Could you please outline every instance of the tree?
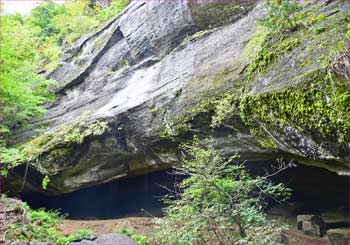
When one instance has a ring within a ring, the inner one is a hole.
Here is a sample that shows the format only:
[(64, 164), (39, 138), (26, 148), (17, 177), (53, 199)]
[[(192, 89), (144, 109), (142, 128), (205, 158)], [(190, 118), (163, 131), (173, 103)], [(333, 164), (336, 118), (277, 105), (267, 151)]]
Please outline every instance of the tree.
[(1, 15), (0, 58), (0, 93), (2, 113), (0, 119), (1, 134), (0, 147), (1, 159), (4, 164), (1, 169), (2, 175), (6, 175), (8, 170), (14, 167), (21, 155), (21, 146), (9, 141), (10, 136), (14, 134), (14, 129), (30, 125), (31, 118), (43, 116), (46, 112), (44, 104), (54, 99), (54, 95), (48, 90), (56, 81), (46, 79), (37, 73), (45, 71), (51, 71), (55, 69), (60, 61), (61, 44), (64, 39), (72, 42), (113, 16), (121, 12), (129, 4), (128, 0), (116, 0), (108, 7), (101, 9), (88, 7), (88, 1), (80, 0), (73, 0), (62, 5), (49, 1), (36, 6), (28, 16), (14, 15)]
[(32, 10), (28, 18), (29, 25), (34, 28), (37, 28), (38, 33), (36, 34), (39, 36), (44, 40), (48, 37), (50, 37), (58, 34), (60, 31), (56, 24), (54, 22), (54, 17), (59, 14), (62, 14), (64, 11), (64, 7), (51, 1), (49, 1), (39, 5)]
[[(281, 184), (275, 184), (269, 180), (267, 176), (252, 178), (242, 164), (233, 164), (234, 157), (227, 160), (215, 153), (213, 149), (201, 147), (197, 138), (193, 144), (181, 146), (185, 153), (185, 157), (182, 163), (175, 167), (175, 173), (187, 177), (177, 185), (177, 191), (165, 197), (165, 202), (169, 205), (165, 210), (165, 217), (158, 220), (155, 235), (156, 242), (174, 244), (192, 244), (215, 243), (225, 244), (244, 243), (270, 243), (278, 242), (283, 227), (278, 227), (272, 222), (267, 220), (263, 211), (269, 198), (278, 201), (286, 201), (290, 196), (292, 191)], [(281, 167), (279, 171), (283, 169), (287, 165)]]
[(37, 69), (35, 63), (35, 59), (36, 55), (35, 50), (38, 45), (38, 40), (30, 28), (24, 25), (23, 17), (19, 15), (14, 16), (1, 16), (1, 23), (2, 30), (1, 41), (1, 62), (0, 75), (1, 77), (0, 92), (2, 108), (2, 133), (4, 137), (10, 134), (10, 129), (18, 126), (22, 126), (26, 124), (30, 118), (43, 115), (45, 111), (41, 106), (53, 97), (47, 92), (47, 87), (54, 83), (35, 73)]

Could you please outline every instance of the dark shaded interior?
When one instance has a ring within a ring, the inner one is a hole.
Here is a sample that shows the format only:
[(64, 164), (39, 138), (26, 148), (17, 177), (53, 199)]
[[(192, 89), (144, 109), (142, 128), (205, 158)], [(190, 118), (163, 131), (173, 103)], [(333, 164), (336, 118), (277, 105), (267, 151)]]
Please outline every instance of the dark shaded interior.
[(301, 165), (296, 166), (298, 167), (288, 169), (275, 176), (273, 180), (278, 182), (282, 182), (293, 190), (293, 195), (290, 201), (296, 202), (299, 209), (295, 210), (299, 213), (306, 213), (319, 214), (327, 210), (341, 207), (348, 212), (349, 206), (349, 186), (350, 180), (348, 176), (340, 176), (335, 173), (320, 168)]
[[(128, 216), (148, 216), (149, 214), (157, 216), (161, 216), (164, 205), (161, 200), (162, 197), (170, 192), (161, 186), (165, 186), (170, 189), (173, 189), (174, 183), (179, 181), (179, 177), (170, 174), (171, 171), (161, 171), (141, 176), (118, 180), (108, 183), (84, 189), (67, 194), (52, 197), (37, 193), (26, 193), (21, 195), (21, 198), (34, 208), (44, 207), (50, 209), (60, 209), (64, 213), (68, 213), (70, 219), (110, 219)], [(341, 208), (348, 211), (349, 205), (349, 177), (341, 176), (321, 168), (299, 165), (298, 167), (290, 168), (273, 177), (273, 181), (285, 183), (285, 185), (293, 189), (293, 196), (289, 202), (296, 203), (296, 214), (301, 214), (308, 213), (317, 214), (335, 208)], [(271, 165), (271, 161), (264, 161), (260, 162), (249, 162), (245, 164), (250, 170), (253, 175), (264, 173), (263, 169), (269, 169)]]
[(159, 216), (163, 215), (161, 210), (164, 205), (160, 199), (169, 192), (164, 187), (172, 189), (177, 177), (170, 174), (166, 171), (161, 171), (141, 176), (122, 179), (84, 189), (70, 193), (57, 196), (48, 196), (38, 193), (25, 193), (21, 195), (22, 200), (27, 202), (33, 208), (37, 208), (44, 207), (48, 209), (60, 209), (62, 213), (67, 213), (69, 219), (110, 219), (128, 216), (148, 216), (150, 215)]

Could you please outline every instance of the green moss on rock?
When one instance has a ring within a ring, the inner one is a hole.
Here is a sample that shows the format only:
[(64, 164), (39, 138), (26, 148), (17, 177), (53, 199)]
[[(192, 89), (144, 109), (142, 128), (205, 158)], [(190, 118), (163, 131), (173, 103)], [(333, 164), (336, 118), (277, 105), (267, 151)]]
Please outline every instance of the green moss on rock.
[(270, 92), (256, 95), (252, 94), (245, 95), (240, 105), (241, 111), (241, 117), (246, 124), (261, 131), (261, 125), (267, 125), (270, 129), (275, 127), (292, 126), (301, 132), (311, 133), (314, 135), (321, 135), (328, 140), (332, 139), (341, 142), (349, 140), (350, 126), (350, 89), (346, 82), (323, 72), (318, 72), (305, 78), (305, 83), (296, 87), (286, 89), (282, 91)]
[(63, 165), (74, 149), (74, 145), (80, 144), (88, 137), (101, 135), (109, 130), (108, 122), (104, 121), (94, 121), (90, 123), (86, 123), (85, 121), (81, 121), (60, 129), (54, 132), (47, 133), (35, 138), (32, 140), (15, 147), (19, 154), (9, 162), (5, 162), (4, 165), (10, 168), (26, 163), (30, 163), (44, 167), (49, 173), (54, 174), (57, 170), (58, 166)]
[(284, 55), (291, 51), (300, 45), (300, 38), (288, 38), (285, 40), (281, 40), (286, 37), (280, 36), (276, 44), (271, 45), (276, 37), (272, 37), (269, 35), (267, 35), (265, 41), (260, 50), (252, 61), (247, 70), (248, 75), (250, 80), (254, 79), (257, 73), (264, 73), (270, 65), (283, 55)]
[(191, 122), (197, 118), (198, 116), (203, 115), (209, 119), (210, 124), (209, 126), (214, 128), (219, 127), (228, 119), (235, 115), (239, 115), (239, 111), (240, 93), (226, 93), (219, 97), (213, 97), (202, 100), (198, 105), (191, 108), (185, 111), (182, 115), (177, 117), (173, 120), (167, 123), (160, 137), (166, 138), (170, 138), (181, 135), (186, 132), (191, 131), (192, 127)]

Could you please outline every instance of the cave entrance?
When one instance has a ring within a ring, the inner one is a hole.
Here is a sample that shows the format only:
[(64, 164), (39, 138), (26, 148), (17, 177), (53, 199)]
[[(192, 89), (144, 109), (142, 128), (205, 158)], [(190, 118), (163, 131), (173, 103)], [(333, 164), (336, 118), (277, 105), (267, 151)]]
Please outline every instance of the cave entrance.
[[(349, 204), (349, 200), (350, 180), (349, 176), (340, 176), (333, 172), (318, 167), (308, 166), (301, 164), (297, 164), (297, 167), (287, 168), (271, 178), (274, 182), (283, 183), (288, 187), (292, 189), (293, 193), (292, 198), (287, 202), (294, 203), (298, 214), (303, 213), (319, 213), (331, 209), (343, 207), (348, 210)], [(264, 175), (266, 170), (271, 173), (273, 172), (273, 167), (276, 167), (276, 160), (272, 160), (270, 161), (248, 162), (246, 164), (252, 175)]]
[[(60, 209), (62, 213), (68, 213), (68, 219), (83, 219), (87, 220), (96, 219), (111, 219), (134, 216), (138, 217), (157, 216), (162, 216), (162, 209), (164, 205), (161, 200), (163, 196), (169, 193), (169, 191), (160, 186), (164, 186), (173, 190), (175, 181), (179, 181), (179, 177), (169, 173), (172, 170), (156, 172), (141, 176), (122, 179), (58, 196), (46, 196), (42, 194), (34, 193), (27, 193), (22, 195), (21, 198), (34, 208)], [(288, 169), (275, 176), (272, 180), (280, 182), (293, 189), (293, 196), (288, 202), (287, 206), (282, 207), (274, 202), (271, 206), (271, 210), (277, 215), (288, 216), (296, 222), (296, 215), (309, 213), (314, 214), (322, 214), (334, 210), (338, 210), (339, 215), (347, 216), (349, 209), (349, 178), (328, 171), (320, 168), (301, 165), (297, 167)], [(261, 170), (270, 166), (271, 161), (261, 161), (257, 162), (250, 162), (246, 164), (248, 168), (254, 174), (258, 173), (262, 174)]]
[(178, 178), (166, 171), (160, 171), (145, 175), (117, 180), (107, 183), (83, 189), (70, 193), (57, 196), (48, 196), (38, 193), (26, 193), (21, 196), (22, 200), (27, 202), (33, 208), (60, 209), (61, 213), (66, 213), (68, 219), (94, 220), (99, 219), (110, 219), (121, 218), (129, 216), (143, 217), (154, 216), (162, 216), (162, 209), (164, 205), (161, 198), (169, 192), (164, 187), (172, 189)]
[(329, 171), (318, 167), (305, 166), (300, 164), (299, 166), (285, 170), (279, 174), (274, 178), (274, 181), (282, 182), (293, 190), (293, 195), (289, 202), (294, 202), (297, 214), (308, 213), (321, 214), (321, 213), (331, 209), (344, 209), (344, 211), (348, 211), (349, 207), (349, 185), (350, 181), (349, 176), (340, 176), (335, 173)]

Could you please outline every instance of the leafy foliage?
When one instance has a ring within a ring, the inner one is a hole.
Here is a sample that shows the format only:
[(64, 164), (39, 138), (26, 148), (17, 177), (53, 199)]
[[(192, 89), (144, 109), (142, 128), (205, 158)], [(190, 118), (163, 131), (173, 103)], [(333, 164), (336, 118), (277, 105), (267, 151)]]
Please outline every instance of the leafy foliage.
[(147, 237), (143, 235), (138, 235), (136, 234), (132, 236), (132, 239), (135, 240), (136, 243), (141, 245), (145, 245), (150, 244), (150, 242), (148, 238)]
[(96, 19), (101, 22), (103, 22), (122, 12), (129, 3), (129, 0), (119, 0), (117, 1), (112, 1), (110, 6), (107, 8), (96, 8), (97, 16), (96, 14)]
[(289, 30), (293, 29), (298, 26), (301, 22), (299, 18), (298, 12), (302, 9), (301, 5), (296, 1), (292, 0), (293, 1), (287, 0), (269, 0), (265, 2), (265, 6), (268, 10), (268, 16), (265, 18), (259, 20), (260, 24), (266, 27), (269, 31), (274, 32), (279, 32), (283, 30)]
[[(84, 34), (91, 31), (110, 18), (120, 13), (128, 4), (129, 0), (121, 0), (113, 1), (109, 7), (103, 8), (97, 6), (91, 7), (88, 0), (68, 1), (62, 5), (50, 1), (46, 1), (34, 8), (28, 16), (14, 15), (7, 15), (1, 16), (1, 29), (2, 33), (0, 42), (2, 46), (0, 51), (1, 61), (0, 74), (1, 78), (0, 91), (2, 111), (1, 124), (1, 130), (3, 138), (0, 144), (0, 149), (3, 161), (7, 163), (11, 162), (13, 167), (18, 163), (18, 159), (23, 159), (22, 151), (17, 148), (9, 147), (9, 140), (14, 129), (29, 125), (29, 121), (34, 117), (42, 117), (46, 111), (43, 106), (47, 102), (53, 101), (55, 97), (48, 89), (55, 84), (55, 81), (46, 79), (37, 73), (55, 69), (58, 65), (62, 44), (73, 42)], [(71, 133), (65, 141), (81, 140), (83, 136)], [(2, 168), (1, 174), (6, 175), (9, 168)], [(89, 128), (94, 131), (99, 129)]]
[[(35, 138), (28, 142), (9, 148), (4, 147), (0, 148), (2, 156), (2, 173), (5, 175), (8, 171), (14, 167), (25, 163), (46, 164), (48, 172), (48, 175), (56, 173), (57, 164), (60, 164), (70, 153), (73, 149), (72, 146), (76, 144), (80, 144), (88, 137), (101, 135), (111, 129), (110, 128), (107, 121), (98, 121), (98, 120), (88, 123), (84, 120), (81, 120), (69, 126), (63, 127), (55, 133), (47, 133)], [(43, 189), (48, 184), (47, 179), (44, 178), (42, 185)], [(41, 157), (44, 152), (48, 153), (45, 157)]]
[[(97, 27), (99, 23), (95, 17), (94, 10), (89, 7), (89, 1), (70, 1), (63, 6), (64, 10), (62, 13), (55, 16), (53, 20), (55, 24), (60, 31), (59, 34), (61, 38), (63, 37), (69, 42), (73, 42), (79, 38), (83, 34), (87, 33)], [(67, 21), (68, 18), (71, 21)]]
[(258, 125), (268, 125), (269, 128), (279, 128), (284, 125), (291, 125), (302, 132), (305, 131), (326, 139), (334, 139), (340, 142), (347, 141), (350, 130), (350, 97), (349, 86), (343, 81), (338, 79), (332, 74), (317, 73), (306, 76), (304, 85), (293, 89), (289, 88), (282, 91), (268, 93), (264, 93), (259, 95), (245, 95), (241, 103), (241, 119), (248, 125), (258, 129)]
[(226, 94), (218, 100), (216, 101), (214, 109), (215, 112), (213, 116), (212, 115), (212, 120), (211, 127), (219, 127), (223, 124), (225, 120), (233, 115), (238, 114), (239, 108), (239, 96), (235, 94)]
[(59, 244), (68, 244), (74, 241), (89, 237), (93, 235), (93, 231), (89, 230), (80, 230), (68, 236), (64, 236), (58, 232), (58, 226), (65, 217), (56, 210), (51, 210), (47, 211), (43, 209), (32, 210), (27, 204), (14, 199), (7, 198), (3, 194), (0, 198), (1, 203), (4, 207), (6, 219), (2, 225), (2, 238), (5, 244), (14, 244), (30, 242), (33, 243), (37, 243), (41, 242)]
[(40, 37), (41, 45), (40, 50), (38, 50), (38, 62), (45, 66), (45, 69), (50, 70), (57, 66), (59, 62), (60, 46), (67, 42), (71, 43), (75, 41), (83, 35), (91, 31), (109, 19), (117, 15), (128, 5), (129, 1), (127, 0), (122, 0), (112, 1), (110, 6), (103, 8), (99, 6), (90, 6), (89, 1), (81, 0), (77, 0), (73, 1), (70, 1), (62, 5), (51, 2), (52, 1), (45, 2), (34, 8), (28, 18), (29, 27), (35, 29), (36, 35)]
[(126, 235), (130, 237), (132, 236), (132, 231), (126, 228), (125, 228), (121, 229), (121, 230), (116, 233), (118, 233)]
[(11, 243), (12, 242), (16, 243), (21, 242), (21, 243), (29, 241), (34, 243), (41, 242), (55, 242), (59, 238), (63, 236), (57, 232), (57, 227), (61, 222), (64, 217), (57, 211), (46, 211), (43, 209), (33, 210), (27, 205), (20, 202), (14, 203), (5, 197), (3, 195), (1, 198), (2, 203), (7, 207), (7, 210), (17, 210), (16, 212), (8, 213), (7, 215), (7, 219), (4, 223), (2, 229), (4, 233), (3, 237), (5, 244)]
[(292, 192), (282, 184), (274, 184), (265, 177), (252, 178), (243, 165), (232, 165), (233, 157), (227, 160), (217, 154), (210, 148), (204, 148), (200, 146), (198, 139), (194, 139), (194, 144), (181, 146), (187, 156), (181, 164), (175, 167), (178, 174), (190, 176), (176, 186), (181, 190), (174, 195), (165, 196), (165, 202), (169, 205), (165, 210), (165, 217), (158, 220), (155, 232), (155, 241), (160, 243), (173, 244), (193, 244), (218, 243), (223, 244), (246, 243), (273, 243), (278, 241), (282, 227), (278, 227), (266, 218), (263, 211), (269, 197), (281, 201), (287, 200)]
[(66, 245), (71, 243), (72, 242), (82, 240), (85, 238), (88, 238), (94, 235), (94, 233), (92, 230), (86, 229), (82, 229), (84, 230), (79, 230), (76, 232), (66, 237), (63, 237), (63, 236), (57, 239), (56, 242), (58, 244)]
[(62, 14), (64, 13), (64, 9), (63, 5), (60, 5), (50, 1), (43, 3), (39, 5), (31, 11), (30, 15), (28, 18), (29, 26), (37, 30), (37, 35), (42, 38), (43, 41), (49, 37), (56, 35), (60, 33), (60, 30), (54, 22), (54, 17), (57, 15)]
[(18, 14), (1, 16), (1, 25), (2, 29), (1, 42), (1, 80), (0, 93), (2, 100), (3, 113), (2, 124), (2, 133), (8, 133), (11, 128), (15, 126), (20, 126), (31, 118), (43, 115), (46, 111), (40, 106), (44, 103), (53, 99), (47, 90), (48, 86), (53, 84), (53, 81), (47, 80), (37, 74), (37, 71), (49, 68), (54, 68), (58, 63), (60, 51), (60, 46), (64, 39), (71, 43), (84, 34), (92, 30), (109, 18), (121, 12), (128, 5), (128, 0), (121, 0), (112, 2), (110, 7), (103, 9), (94, 8), (94, 9), (89, 8), (88, 1), (74, 1), (61, 5), (49, 1), (41, 4), (32, 10), (29, 16), (25, 17)]
[(37, 67), (35, 61), (36, 55), (35, 50), (38, 46), (38, 39), (30, 28), (24, 25), (24, 19), (18, 15), (1, 17), (2, 27), (1, 43), (2, 45), (0, 53), (1, 57), (1, 68), (0, 72), (1, 78), (0, 91), (0, 95), (2, 99), (2, 132), (5, 137), (10, 134), (10, 129), (17, 126), (21, 126), (27, 123), (29, 119), (33, 117), (42, 116), (45, 112), (41, 105), (44, 103), (53, 99), (52, 95), (47, 91), (47, 87), (53, 84), (53, 80), (47, 80), (36, 73)]
[(46, 175), (42, 181), (42, 187), (45, 191), (46, 190), (48, 185), (50, 181), (50, 178)]
[(145, 236), (143, 235), (135, 234), (130, 230), (126, 228), (124, 228), (118, 231), (115, 232), (117, 233), (124, 234), (130, 237), (134, 240), (135, 240), (137, 244), (144, 245), (150, 244), (150, 243), (149, 239)]

